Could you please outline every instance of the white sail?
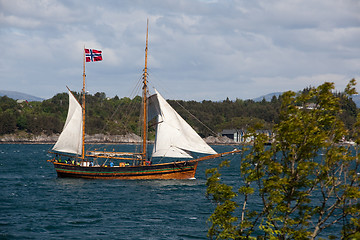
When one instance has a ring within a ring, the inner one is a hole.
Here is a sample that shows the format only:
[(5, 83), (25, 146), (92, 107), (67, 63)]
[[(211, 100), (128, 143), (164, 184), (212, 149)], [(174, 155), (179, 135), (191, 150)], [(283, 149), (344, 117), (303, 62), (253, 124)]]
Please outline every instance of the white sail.
[(188, 158), (192, 158), (188, 152), (194, 152), (208, 154), (217, 154), (195, 131), (167, 102), (155, 89), (156, 93), (149, 98), (149, 119), (156, 115), (158, 116), (158, 122), (156, 132), (156, 137), (152, 157), (165, 157)]
[(71, 92), (69, 90), (69, 105), (67, 118), (62, 132), (52, 150), (69, 153), (77, 154), (81, 155), (82, 153), (82, 108)]

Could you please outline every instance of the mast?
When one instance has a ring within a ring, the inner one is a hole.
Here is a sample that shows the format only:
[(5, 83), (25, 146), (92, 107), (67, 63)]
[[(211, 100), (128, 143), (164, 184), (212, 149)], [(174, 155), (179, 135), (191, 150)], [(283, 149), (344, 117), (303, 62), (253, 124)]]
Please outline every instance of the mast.
[(149, 20), (147, 18), (147, 26), (146, 39), (145, 58), (145, 66), (143, 76), (143, 138), (142, 161), (142, 165), (145, 165), (145, 163), (147, 156), (146, 150), (147, 148), (147, 103), (147, 62), (148, 42), (148, 24)]
[(85, 48), (84, 46), (83, 57), (83, 78), (82, 101), (82, 136), (82, 154), (81, 158), (83, 162), (85, 158), (85, 76), (86, 78), (85, 69)]

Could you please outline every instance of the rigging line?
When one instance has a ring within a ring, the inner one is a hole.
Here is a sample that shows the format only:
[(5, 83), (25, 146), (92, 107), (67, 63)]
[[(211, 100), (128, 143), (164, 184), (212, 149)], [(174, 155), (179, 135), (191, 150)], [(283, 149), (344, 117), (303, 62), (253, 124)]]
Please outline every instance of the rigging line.
[[(219, 135), (216, 133), (206, 125), (202, 122), (195, 116), (183, 106), (180, 104), (178, 100), (173, 100), (182, 108), (191, 116), (202, 125), (208, 130), (215, 136)], [(163, 83), (163, 82), (158, 79), (156, 80), (159, 82), (161, 86), (166, 84)], [(164, 92), (168, 93), (170, 92), (165, 89)], [(151, 84), (151, 85), (153, 88), (155, 87)]]
[(189, 111), (182, 105), (180, 104), (178, 100), (175, 100), (176, 103), (183, 109), (191, 116), (196, 120), (207, 129), (213, 134), (215, 135), (213, 136), (217, 136), (217, 134), (211, 129), (201, 121)]
[(141, 92), (139, 90), (141, 89), (142, 83), (142, 75), (140, 75), (137, 81), (136, 86), (133, 88), (132, 92), (131, 92), (129, 97), (132, 98), (130, 97), (135, 97), (135, 95), (137, 92)]
[[(137, 83), (135, 87), (134, 87), (130, 96), (131, 98), (131, 95), (136, 93), (137, 92), (138, 92), (141, 87), (141, 76), (137, 81)], [(125, 112), (129, 113), (130, 112), (134, 109), (135, 109), (135, 104), (129, 104), (127, 108), (126, 110), (125, 108)], [(119, 110), (121, 105), (119, 104), (116, 109), (113, 113), (111, 117), (107, 120), (113, 120), (115, 115)], [(123, 122), (130, 119), (130, 114), (128, 114), (124, 120), (125, 121), (120, 121), (120, 124), (121, 122), (125, 129), (126, 130), (128, 130), (126, 126)], [(107, 121), (101, 130), (101, 133), (103, 133), (105, 129), (109, 124)], [(90, 151), (96, 147), (94, 146), (90, 146), (88, 150), (89, 151)], [(104, 144), (100, 144), (100, 147), (104, 147), (106, 145)]]
[[(169, 93), (170, 92), (166, 90), (169, 89), (165, 83), (160, 80), (155, 76), (157, 75), (155, 71), (154, 73), (151, 68), (148, 68), (148, 79), (151, 79), (151, 81), (148, 81), (148, 85), (152, 87), (154, 89), (160, 90), (160, 92), (165, 93), (167, 93), (167, 95), (173, 95)], [(151, 78), (152, 73), (153, 74), (156, 74), (154, 75), (155, 77), (153, 78)], [(157, 82), (159, 84), (156, 84)], [(150, 89), (150, 88), (151, 87), (147, 88)], [(154, 82), (155, 84), (152, 83)], [(165, 87), (163, 87), (164, 85)], [(155, 86), (156, 85), (156, 88)]]
[[(190, 112), (183, 106), (180, 104), (178, 100), (174, 100), (175, 102), (189, 114), (197, 121), (207, 129), (213, 134), (215, 135), (213, 136), (217, 136), (217, 133), (216, 133), (206, 125), (202, 122)], [(160, 91), (163, 92), (164, 92), (173, 96), (176, 96), (176, 94), (174, 95), (170, 94), (170, 92), (166, 90), (168, 89), (164, 89)], [(161, 85), (167, 85), (165, 84), (161, 81), (162, 80), (156, 79), (157, 82), (159, 82), (161, 87), (163, 86)], [(150, 85), (154, 88), (155, 88), (152, 84)], [(179, 97), (176, 98), (179, 99)]]
[[(143, 122), (142, 121), (144, 116), (144, 112), (142, 111), (140, 111), (140, 115), (138, 117), (139, 121), (138, 119), (138, 133), (137, 131), (138, 135), (140, 135), (142, 138), (143, 134), (145, 134), (143, 128), (142, 130), (142, 126)], [(143, 100), (141, 104), (141, 109), (143, 109), (144, 104)], [(147, 128), (144, 130), (147, 131)], [(147, 121), (147, 120), (148, 119), (144, 120)]]
[[(171, 96), (175, 99), (180, 99), (183, 97), (181, 96), (180, 96), (176, 93), (173, 91), (170, 90), (174, 88), (169, 87), (169, 86), (168, 82), (165, 82), (158, 77), (157, 78), (158, 74), (155, 72), (151, 71), (151, 69), (150, 68), (150, 73), (154, 75), (153, 81), (155, 84), (150, 83), (149, 86), (150, 84), (152, 88), (159, 90), (160, 94), (161, 92), (164, 98), (164, 95)], [(176, 101), (178, 100), (173, 100)]]
[[(123, 118), (121, 122), (127, 122), (129, 121), (131, 116), (130, 115), (131, 112), (135, 112), (135, 109), (137, 109), (137, 104), (136, 104), (133, 102), (132, 101), (130, 105), (129, 103), (127, 110), (126, 108), (127, 115), (126, 113), (125, 118)], [(138, 79), (137, 84), (133, 89), (131, 95), (130, 93), (130, 98), (134, 99), (136, 94), (136, 93), (141, 91), (142, 81), (142, 75), (140, 75), (140, 76)], [(122, 125), (125, 127), (126, 132), (130, 132), (129, 130), (125, 124)], [(135, 152), (138, 152), (138, 144), (135, 144), (136, 148), (135, 147)]]

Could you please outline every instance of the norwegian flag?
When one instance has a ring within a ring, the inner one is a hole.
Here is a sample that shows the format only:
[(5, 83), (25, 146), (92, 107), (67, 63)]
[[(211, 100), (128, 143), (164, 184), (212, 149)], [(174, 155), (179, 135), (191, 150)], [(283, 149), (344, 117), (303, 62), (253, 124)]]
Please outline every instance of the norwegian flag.
[(86, 62), (102, 61), (102, 51), (93, 49), (84, 49), (85, 51)]

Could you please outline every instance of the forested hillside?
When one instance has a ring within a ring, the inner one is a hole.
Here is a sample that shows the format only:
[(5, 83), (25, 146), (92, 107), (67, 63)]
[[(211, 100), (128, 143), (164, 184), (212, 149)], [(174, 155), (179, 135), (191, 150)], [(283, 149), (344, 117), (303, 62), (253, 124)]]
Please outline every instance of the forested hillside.
[[(258, 123), (262, 124), (264, 129), (271, 129), (274, 124), (278, 122), (278, 118), (281, 99), (274, 96), (270, 102), (264, 100), (260, 102), (255, 102), (251, 100), (242, 100), (238, 99), (234, 101), (227, 99), (221, 102), (205, 101), (200, 102), (192, 101), (181, 101), (170, 100), (169, 102), (182, 117), (186, 120), (204, 137), (220, 132), (224, 129), (245, 129)], [(43, 133), (49, 135), (61, 132), (66, 118), (68, 105), (68, 93), (60, 93), (50, 99), (39, 102), (24, 102), (20, 103), (5, 96), (0, 98), (0, 135), (21, 132), (25, 132), (33, 134), (39, 134)], [(120, 135), (128, 133), (132, 133), (139, 134), (139, 119), (141, 100), (139, 96), (133, 99), (116, 97), (112, 98), (107, 98), (105, 93), (97, 93), (94, 95), (87, 95), (86, 98), (86, 133), (89, 134), (101, 133), (113, 135)], [(343, 111), (342, 116), (348, 128), (351, 128), (356, 119), (357, 109), (355, 103), (350, 99), (343, 98), (338, 94), (341, 98), (341, 102)], [(75, 93), (75, 94), (79, 100), (79, 94)], [(154, 131), (153, 127), (150, 127), (150, 131)]]

